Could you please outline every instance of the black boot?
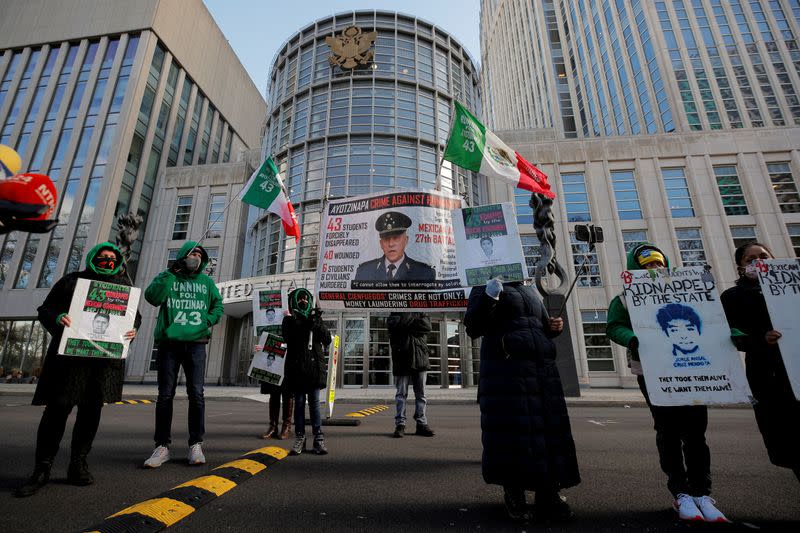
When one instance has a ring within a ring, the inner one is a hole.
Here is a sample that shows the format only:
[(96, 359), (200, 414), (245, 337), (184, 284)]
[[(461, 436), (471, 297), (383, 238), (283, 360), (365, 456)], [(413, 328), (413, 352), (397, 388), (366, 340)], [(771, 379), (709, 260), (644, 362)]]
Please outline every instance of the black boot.
[(86, 486), (94, 483), (94, 479), (88, 469), (87, 459), (85, 455), (72, 457), (68, 468), (67, 479), (68, 483), (79, 486)]
[(417, 423), (416, 428), (416, 435), (428, 437), (434, 437), (435, 433), (427, 424), (423, 424)]
[(20, 487), (13, 493), (17, 497), (27, 497), (33, 495), (41, 488), (48, 483), (50, 477), (50, 473), (52, 465), (52, 461), (48, 462), (43, 461), (36, 464), (32, 474), (21, 487)]
[(397, 425), (393, 434), (394, 439), (395, 438), (400, 438), (404, 437), (405, 431), (405, 426), (403, 425)]
[(544, 491), (546, 492), (537, 491), (534, 506), (534, 515), (537, 520), (565, 520), (572, 517), (572, 512), (564, 497), (560, 495), (557, 491)]
[(528, 521), (531, 517), (530, 512), (526, 503), (525, 491), (522, 489), (508, 487), (504, 487), (504, 501), (507, 513), (512, 520), (519, 521)]

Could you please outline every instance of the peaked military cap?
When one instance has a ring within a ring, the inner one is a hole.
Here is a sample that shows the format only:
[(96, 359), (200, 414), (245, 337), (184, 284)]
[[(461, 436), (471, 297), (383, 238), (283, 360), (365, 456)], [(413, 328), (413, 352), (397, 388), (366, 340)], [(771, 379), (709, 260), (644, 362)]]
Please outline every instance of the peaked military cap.
[(383, 214), (376, 219), (375, 227), (381, 237), (402, 233), (406, 231), (412, 224), (411, 219), (403, 213), (390, 211)]

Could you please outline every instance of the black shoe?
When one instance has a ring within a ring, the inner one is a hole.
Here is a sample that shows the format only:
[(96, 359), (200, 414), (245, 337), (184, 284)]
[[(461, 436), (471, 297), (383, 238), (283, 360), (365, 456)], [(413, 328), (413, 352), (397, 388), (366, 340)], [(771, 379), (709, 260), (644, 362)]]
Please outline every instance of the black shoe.
[(426, 424), (417, 424), (416, 429), (416, 435), (428, 437), (433, 437), (436, 433)]
[(519, 521), (528, 521), (531, 517), (530, 511), (526, 503), (525, 492), (521, 489), (512, 489), (504, 487), (504, 501), (507, 513), (512, 520)]
[(404, 437), (405, 431), (405, 426), (403, 425), (397, 425), (393, 434), (394, 439), (395, 438), (400, 438)]
[(68, 469), (67, 478), (68, 483), (79, 486), (86, 486), (94, 483), (94, 479), (88, 469), (88, 465), (85, 456), (81, 457), (75, 457), (71, 459)]
[(13, 493), (17, 497), (27, 497), (33, 495), (41, 488), (48, 483), (50, 475), (51, 464), (37, 464), (32, 474), (21, 487), (20, 487)]
[(573, 516), (570, 506), (566, 503), (566, 498), (557, 493), (542, 495), (537, 494), (533, 509), (536, 520), (567, 520)]

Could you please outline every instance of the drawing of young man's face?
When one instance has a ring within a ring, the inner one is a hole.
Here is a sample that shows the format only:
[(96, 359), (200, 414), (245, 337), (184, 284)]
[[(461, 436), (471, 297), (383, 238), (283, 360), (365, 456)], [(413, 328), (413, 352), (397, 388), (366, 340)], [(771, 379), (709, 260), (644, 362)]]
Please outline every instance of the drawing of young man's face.
[(493, 253), (493, 242), (491, 238), (481, 238), (480, 245), (484, 253), (487, 257), (491, 257)]
[(94, 318), (92, 322), (92, 329), (94, 334), (100, 335), (105, 333), (109, 325), (109, 319), (107, 316), (98, 314)]
[(674, 349), (679, 350), (684, 353), (691, 353), (697, 350), (700, 336), (700, 332), (697, 326), (687, 319), (676, 318), (669, 321), (664, 329), (666, 336), (670, 339), (673, 344)]
[(268, 308), (265, 313), (266, 315), (266, 319), (267, 323), (273, 323), (275, 320), (276, 312), (275, 308)]

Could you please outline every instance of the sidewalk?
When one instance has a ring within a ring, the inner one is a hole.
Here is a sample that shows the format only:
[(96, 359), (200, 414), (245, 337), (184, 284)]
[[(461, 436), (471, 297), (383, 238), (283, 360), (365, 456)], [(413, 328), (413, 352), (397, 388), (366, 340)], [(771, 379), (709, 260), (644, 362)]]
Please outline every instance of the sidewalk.
[[(646, 405), (639, 389), (601, 388), (582, 388), (580, 397), (567, 397), (568, 406), (619, 406), (642, 407)], [(394, 404), (395, 389), (391, 387), (362, 389), (358, 388), (336, 389), (336, 400), (353, 404)], [(268, 395), (259, 394), (259, 387), (213, 386), (207, 385), (204, 392), (206, 400), (268, 402)], [(460, 404), (477, 402), (477, 388), (454, 388), (446, 389), (430, 386), (425, 389), (427, 398), (430, 404)], [(158, 387), (154, 384), (125, 384), (122, 395), (126, 399), (156, 399)], [(33, 384), (4, 384), (0, 385), (0, 396), (17, 395), (32, 396), (35, 389)], [(185, 386), (179, 385), (176, 394), (176, 398), (186, 398)]]

